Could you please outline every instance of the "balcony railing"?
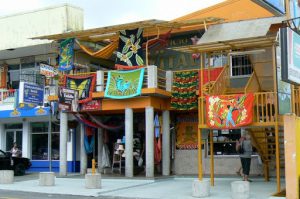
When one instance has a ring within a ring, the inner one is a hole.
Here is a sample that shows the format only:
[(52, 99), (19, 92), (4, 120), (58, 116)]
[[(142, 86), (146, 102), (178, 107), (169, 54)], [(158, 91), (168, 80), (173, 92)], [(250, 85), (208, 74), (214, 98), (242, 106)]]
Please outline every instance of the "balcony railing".
[[(155, 66), (151, 65), (146, 67), (145, 68), (143, 83), (142, 88), (156, 88), (161, 89), (167, 91), (171, 91), (172, 79), (172, 75), (171, 71), (166, 71), (159, 69)], [(108, 74), (109, 71), (97, 71), (97, 78), (96, 91), (98, 92), (104, 92), (107, 84)]]
[(229, 71), (229, 67), (228, 65), (224, 67), (223, 71), (222, 71), (217, 79), (213, 85), (211, 89), (211, 94), (216, 95), (224, 94), (226, 90), (229, 86), (230, 75)]

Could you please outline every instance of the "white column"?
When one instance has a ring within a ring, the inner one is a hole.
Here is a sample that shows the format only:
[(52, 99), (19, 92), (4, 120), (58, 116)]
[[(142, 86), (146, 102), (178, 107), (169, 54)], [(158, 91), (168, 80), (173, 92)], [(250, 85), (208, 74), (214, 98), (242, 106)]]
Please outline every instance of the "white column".
[(84, 141), (84, 125), (82, 124), (80, 124), (80, 174), (86, 174), (87, 170), (87, 155), (85, 150)]
[(158, 87), (157, 74), (157, 66), (153, 65), (149, 65), (151, 66), (147, 66), (147, 70), (148, 78), (147, 80), (148, 88), (156, 88)]
[(5, 141), (5, 131), (4, 124), (2, 123), (0, 123), (0, 149), (5, 150), (6, 150)]
[(62, 176), (66, 176), (67, 174), (67, 144), (68, 126), (68, 117), (67, 113), (61, 112), (60, 113), (60, 159), (59, 170), (59, 174)]
[(104, 91), (104, 71), (100, 71), (100, 70), (96, 72), (97, 76), (97, 82), (96, 80), (97, 84), (96, 89), (97, 92)]
[(146, 177), (154, 177), (154, 108), (152, 107), (146, 107), (146, 116), (145, 114), (146, 120), (145, 118), (146, 126), (146, 155)]
[(172, 90), (173, 76), (173, 71), (166, 71), (166, 91), (167, 91), (171, 92)]
[(125, 161), (125, 176), (128, 177), (133, 177), (133, 110), (130, 108), (126, 108), (125, 111), (125, 146), (126, 144), (125, 151), (125, 156), (126, 154)]
[(162, 116), (163, 114), (163, 124), (162, 145), (162, 175), (170, 175), (170, 113), (168, 110), (164, 110)]
[(103, 128), (98, 128), (98, 162), (97, 160), (98, 168), (98, 172), (101, 173), (102, 173), (103, 169), (102, 168), (102, 161), (103, 145), (103, 132), (104, 134)]
[(31, 149), (32, 145), (31, 142), (31, 138), (30, 123), (28, 121), (24, 121), (23, 123), (22, 142), (22, 157), (30, 158), (31, 160)]

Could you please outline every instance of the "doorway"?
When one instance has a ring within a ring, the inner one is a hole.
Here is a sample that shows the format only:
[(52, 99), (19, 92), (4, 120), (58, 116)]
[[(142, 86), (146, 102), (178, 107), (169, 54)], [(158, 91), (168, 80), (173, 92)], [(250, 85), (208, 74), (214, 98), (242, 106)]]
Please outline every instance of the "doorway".
[(18, 148), (22, 149), (22, 130), (18, 129), (9, 129), (11, 130), (6, 130), (6, 151), (10, 151), (13, 146), (13, 143), (16, 142), (18, 147)]

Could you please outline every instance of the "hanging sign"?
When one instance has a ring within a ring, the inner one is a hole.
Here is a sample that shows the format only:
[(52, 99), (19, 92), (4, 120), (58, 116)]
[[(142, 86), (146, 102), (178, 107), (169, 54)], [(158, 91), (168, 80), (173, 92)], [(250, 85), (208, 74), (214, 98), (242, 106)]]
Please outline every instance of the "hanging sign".
[(53, 67), (49, 65), (44, 64), (40, 64), (40, 74), (45, 76), (48, 77), (53, 77), (58, 74), (56, 69)]
[(24, 103), (38, 105), (43, 105), (44, 99), (44, 87), (40, 85), (33, 83), (24, 82), (20, 82), (19, 89), (19, 103)]
[(59, 109), (65, 111), (74, 111), (74, 112), (78, 111), (78, 91), (76, 90), (64, 88), (60, 87), (59, 90), (59, 96), (58, 94), (59, 102)]
[(81, 110), (84, 111), (99, 110), (101, 110), (101, 101), (99, 100), (93, 100), (82, 104), (82, 106)]

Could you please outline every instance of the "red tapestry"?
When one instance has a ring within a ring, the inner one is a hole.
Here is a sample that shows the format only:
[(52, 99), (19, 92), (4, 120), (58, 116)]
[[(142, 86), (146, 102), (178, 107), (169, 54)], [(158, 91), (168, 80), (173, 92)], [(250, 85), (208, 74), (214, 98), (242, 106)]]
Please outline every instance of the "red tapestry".
[[(219, 67), (215, 68), (211, 68), (210, 71), (210, 73), (208, 69), (204, 69), (203, 72), (203, 83), (204, 87), (210, 80), (210, 82), (212, 81), (216, 81), (216, 80), (222, 71), (224, 67)], [(201, 88), (201, 69), (199, 72), (199, 88)]]
[(253, 112), (254, 94), (237, 94), (239, 95), (223, 96), (206, 96), (206, 107), (207, 113), (206, 117), (207, 124), (210, 128), (221, 129), (231, 129), (236, 128), (247, 125), (252, 123), (253, 116)]

